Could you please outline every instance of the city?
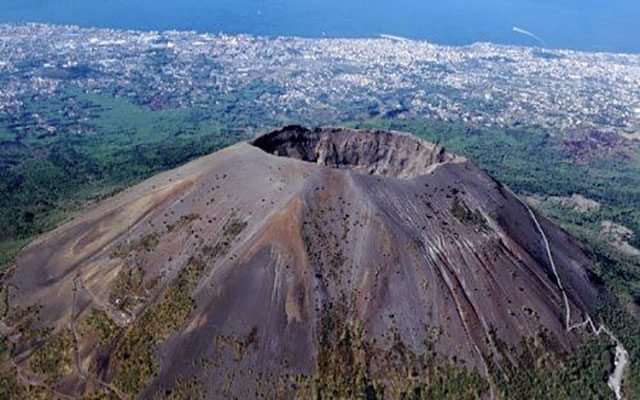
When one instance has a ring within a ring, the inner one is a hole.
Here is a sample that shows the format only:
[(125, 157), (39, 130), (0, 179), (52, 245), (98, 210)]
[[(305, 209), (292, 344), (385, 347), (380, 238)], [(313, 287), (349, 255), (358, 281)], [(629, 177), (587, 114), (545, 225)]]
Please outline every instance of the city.
[[(402, 118), (414, 116), (489, 126), (509, 126), (521, 124), (551, 128), (551, 132), (574, 134), (591, 130), (614, 134), (631, 139), (640, 135), (640, 55), (547, 50), (480, 43), (464, 47), (440, 46), (388, 36), (377, 39), (314, 39), (216, 35), (187, 32), (151, 33), (32, 24), (2, 24), (0, 28), (0, 120), (40, 134), (52, 134), (61, 128), (39, 115), (25, 115), (24, 99), (49, 98), (68, 95), (70, 87), (88, 93), (108, 93), (154, 109), (198, 107), (205, 110), (213, 104), (229, 102), (246, 112), (262, 113), (276, 124), (288, 121), (335, 123), (370, 118)], [(59, 111), (77, 119), (76, 133), (82, 133), (82, 116), (87, 114), (67, 98), (65, 109)]]

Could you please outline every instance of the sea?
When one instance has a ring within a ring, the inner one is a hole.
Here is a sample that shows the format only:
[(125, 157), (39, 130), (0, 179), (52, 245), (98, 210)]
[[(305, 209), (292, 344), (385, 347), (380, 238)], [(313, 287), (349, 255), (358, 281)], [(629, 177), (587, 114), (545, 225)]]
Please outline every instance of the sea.
[(140, 30), (185, 30), (202, 32), (272, 36), (325, 37), (376, 37), (383, 34), (423, 40), (443, 45), (464, 45), (476, 42), (483, 42), (593, 51), (640, 53), (640, 0), (0, 0), (0, 22), (36, 22)]

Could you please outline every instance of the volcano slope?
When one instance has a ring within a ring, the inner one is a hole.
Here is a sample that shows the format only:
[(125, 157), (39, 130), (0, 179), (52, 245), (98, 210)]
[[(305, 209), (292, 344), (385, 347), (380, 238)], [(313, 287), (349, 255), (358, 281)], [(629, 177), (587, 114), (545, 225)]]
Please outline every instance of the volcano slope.
[[(308, 129), (292, 126), (233, 146), (154, 177), (107, 200), (23, 250), (8, 285), (8, 309), (0, 327), (10, 354), (3, 359), (4, 378), (15, 396), (118, 398), (293, 398), (299, 396), (325, 398), (400, 398), (404, 395), (435, 398), (487, 398), (498, 395), (497, 382), (525, 363), (559, 369), (561, 356), (575, 351), (583, 340), (579, 331), (566, 332), (564, 300), (530, 211), (513, 194), (473, 164), (432, 144), (401, 133), (339, 129)], [(602, 292), (591, 277), (590, 264), (576, 241), (540, 216), (571, 310), (571, 324), (594, 314)]]

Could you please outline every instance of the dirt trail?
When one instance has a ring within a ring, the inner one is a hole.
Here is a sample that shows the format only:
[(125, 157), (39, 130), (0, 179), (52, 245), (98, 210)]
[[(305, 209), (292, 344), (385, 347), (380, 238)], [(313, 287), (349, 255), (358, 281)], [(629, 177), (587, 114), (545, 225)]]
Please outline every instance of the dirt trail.
[(521, 203), (526, 207), (540, 234), (543, 240), (551, 267), (564, 300), (566, 313), (565, 327), (568, 333), (575, 329), (580, 329), (588, 326), (597, 337), (604, 333), (606, 335), (616, 343), (615, 368), (613, 373), (609, 376), (608, 385), (615, 394), (618, 400), (623, 400), (621, 384), (625, 369), (628, 363), (629, 357), (628, 353), (620, 341), (603, 325), (596, 327), (591, 317), (588, 314), (586, 319), (582, 322), (571, 325), (571, 311), (568, 298), (555, 264), (547, 237), (532, 209), (521, 199)]

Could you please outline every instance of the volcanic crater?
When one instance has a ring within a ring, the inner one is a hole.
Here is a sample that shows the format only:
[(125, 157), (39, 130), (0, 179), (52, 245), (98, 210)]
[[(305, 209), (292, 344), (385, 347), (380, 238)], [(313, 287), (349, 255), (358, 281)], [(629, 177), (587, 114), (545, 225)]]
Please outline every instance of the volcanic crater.
[[(443, 389), (455, 398), (490, 398), (500, 378), (525, 361), (558, 366), (553, 355), (573, 351), (582, 341), (579, 331), (566, 332), (564, 299), (529, 207), (470, 161), (414, 137), (392, 132), (291, 126), (233, 146), (155, 176), (91, 208), (79, 217), (24, 248), (9, 283), (9, 310), (0, 327), (10, 341), (12, 366), (37, 387), (67, 396), (102, 395), (123, 398), (294, 398), (299, 397), (354, 398), (396, 398)], [(565, 232), (539, 215), (571, 309), (571, 324), (595, 313), (603, 289), (591, 280), (592, 268), (580, 245)]]
[(442, 147), (416, 138), (406, 133), (370, 130), (357, 131), (343, 128), (317, 128), (312, 130), (297, 126), (291, 126), (259, 137), (251, 142), (254, 146), (277, 156), (287, 157), (340, 169), (347, 169), (368, 174), (401, 178), (412, 178), (427, 174), (433, 166), (443, 162), (464, 161), (464, 159), (446, 152)]

